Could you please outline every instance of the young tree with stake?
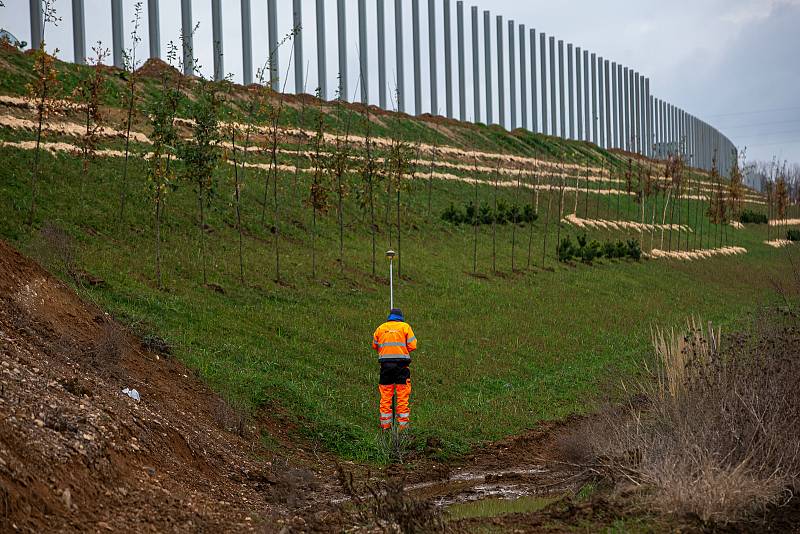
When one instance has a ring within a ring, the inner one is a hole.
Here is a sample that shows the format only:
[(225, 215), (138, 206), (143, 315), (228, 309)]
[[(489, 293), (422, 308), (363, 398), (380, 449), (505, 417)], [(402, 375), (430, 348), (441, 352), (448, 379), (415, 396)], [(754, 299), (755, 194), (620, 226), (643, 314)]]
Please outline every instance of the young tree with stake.
[(184, 164), (184, 179), (193, 185), (197, 196), (198, 214), (198, 224), (203, 285), (208, 285), (206, 251), (205, 211), (216, 191), (216, 185), (214, 174), (220, 158), (218, 147), (220, 140), (219, 116), (222, 103), (217, 83), (201, 79), (196, 82), (193, 91), (193, 100), (190, 105), (190, 117), (193, 121), (192, 136), (179, 144), (179, 152)]
[(126, 80), (126, 86), (124, 96), (124, 102), (126, 110), (126, 118), (124, 126), (125, 134), (125, 152), (121, 187), (119, 220), (120, 224), (123, 218), (127, 196), (127, 181), (129, 161), (131, 131), (136, 101), (136, 89), (138, 78), (137, 68), (136, 49), (141, 40), (139, 32), (142, 10), (142, 1), (137, 1), (134, 7), (133, 29), (131, 35), (132, 45), (130, 49), (123, 51), (123, 61)]
[(54, 5), (54, 0), (41, 0), (43, 17), (41, 31), (40, 48), (34, 51), (34, 59), (33, 66), (34, 80), (26, 86), (28, 95), (36, 104), (36, 138), (34, 154), (34, 160), (31, 175), (31, 198), (28, 216), (28, 226), (32, 225), (34, 221), (36, 206), (37, 184), (40, 172), (41, 142), (44, 126), (52, 110), (54, 101), (60, 88), (60, 84), (55, 67), (55, 56), (58, 52), (58, 48), (54, 50), (52, 55), (47, 53), (45, 42), (45, 31), (48, 23), (57, 26), (61, 19), (57, 14)]

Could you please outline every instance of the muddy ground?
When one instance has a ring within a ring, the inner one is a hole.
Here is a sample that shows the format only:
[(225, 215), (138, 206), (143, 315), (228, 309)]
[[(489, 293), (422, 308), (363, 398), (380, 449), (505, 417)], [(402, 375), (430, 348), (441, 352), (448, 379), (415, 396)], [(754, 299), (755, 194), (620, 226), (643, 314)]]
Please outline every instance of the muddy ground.
[[(139, 339), (95, 306), (82, 300), (67, 286), (7, 244), (0, 241), (0, 505), (0, 530), (21, 532), (134, 530), (139, 531), (338, 531), (350, 527), (392, 523), (392, 518), (361, 513), (369, 507), (357, 492), (381, 487), (387, 482), (404, 489), (401, 500), (433, 503), (436, 510), (449, 504), (493, 497), (509, 497), (575, 489), (569, 473), (547, 467), (556, 429), (569, 423), (545, 425), (527, 435), (499, 442), (448, 466), (425, 457), (413, 458), (406, 465), (381, 471), (337, 460), (299, 436), (288, 417), (282, 417), (278, 407), (267, 407), (278, 415), (248, 421), (204, 385), (193, 373), (171, 357), (169, 347), (155, 338)], [(138, 402), (122, 391), (135, 388), (141, 397)], [(349, 489), (340, 483), (343, 473), (354, 481)], [(261, 434), (269, 436), (270, 445), (265, 447)]]
[[(168, 346), (156, 338), (140, 339), (4, 242), (0, 241), (0, 532), (387, 532), (443, 530), (458, 532), (595, 530), (632, 516), (645, 518), (648, 530), (670, 530), (677, 525), (654, 517), (613, 492), (597, 491), (585, 497), (576, 496), (594, 474), (570, 462), (568, 435), (584, 421), (579, 417), (540, 425), (524, 434), (493, 443), (457, 461), (443, 464), (423, 454), (382, 470), (338, 460), (298, 434), (293, 420), (281, 414), (280, 407), (267, 407), (257, 420), (245, 419), (209, 389), (192, 372), (173, 359)], [(767, 518), (759, 525), (782, 531), (800, 524), (800, 510), (795, 506)], [(138, 390), (140, 401), (122, 392), (125, 388)], [(691, 522), (678, 528), (697, 531), (701, 526)], [(103, 282), (84, 275), (90, 284)]]

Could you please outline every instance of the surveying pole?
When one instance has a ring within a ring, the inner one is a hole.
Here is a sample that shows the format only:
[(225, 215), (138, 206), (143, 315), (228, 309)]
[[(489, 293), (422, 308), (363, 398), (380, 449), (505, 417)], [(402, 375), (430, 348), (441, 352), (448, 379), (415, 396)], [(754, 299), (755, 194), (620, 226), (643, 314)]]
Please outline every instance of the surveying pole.
[(390, 286), (390, 309), (394, 309), (393, 298), (393, 260), (397, 253), (391, 249), (386, 252), (386, 257), (389, 261)]

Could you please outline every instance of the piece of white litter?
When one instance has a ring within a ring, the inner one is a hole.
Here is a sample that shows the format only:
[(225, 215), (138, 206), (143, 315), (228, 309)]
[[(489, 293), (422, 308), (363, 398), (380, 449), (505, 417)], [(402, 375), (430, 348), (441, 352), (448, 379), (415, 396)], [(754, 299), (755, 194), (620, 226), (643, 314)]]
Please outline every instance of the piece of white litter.
[(127, 395), (136, 401), (140, 401), (140, 396), (139, 392), (135, 389), (124, 388), (121, 392)]

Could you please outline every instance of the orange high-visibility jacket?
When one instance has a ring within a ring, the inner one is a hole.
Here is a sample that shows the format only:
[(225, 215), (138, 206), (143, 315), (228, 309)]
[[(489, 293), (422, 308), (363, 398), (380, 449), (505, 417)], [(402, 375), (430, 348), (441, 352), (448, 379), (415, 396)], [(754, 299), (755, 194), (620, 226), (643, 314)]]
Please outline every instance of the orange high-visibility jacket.
[(387, 321), (379, 326), (376, 330), (373, 336), (372, 348), (378, 352), (379, 357), (379, 361), (402, 360), (411, 360), (410, 353), (418, 348), (416, 338), (411, 328), (407, 323), (399, 321)]

